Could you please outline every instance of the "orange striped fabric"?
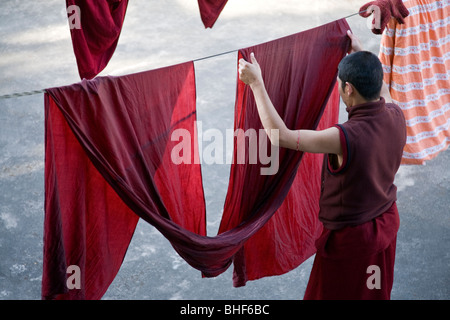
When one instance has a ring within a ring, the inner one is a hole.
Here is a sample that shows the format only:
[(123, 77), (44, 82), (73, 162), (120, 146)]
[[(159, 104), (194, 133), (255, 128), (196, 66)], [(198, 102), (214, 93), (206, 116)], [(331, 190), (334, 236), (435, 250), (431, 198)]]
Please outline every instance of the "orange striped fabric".
[(404, 112), (407, 128), (407, 141), (404, 150), (402, 164), (423, 164), (447, 148), (450, 142), (450, 0), (403, 0), (410, 13), (405, 20), (405, 24), (399, 24), (392, 18), (382, 35), (379, 57), (383, 65), (384, 73), (384, 81), (388, 84), (392, 98)]

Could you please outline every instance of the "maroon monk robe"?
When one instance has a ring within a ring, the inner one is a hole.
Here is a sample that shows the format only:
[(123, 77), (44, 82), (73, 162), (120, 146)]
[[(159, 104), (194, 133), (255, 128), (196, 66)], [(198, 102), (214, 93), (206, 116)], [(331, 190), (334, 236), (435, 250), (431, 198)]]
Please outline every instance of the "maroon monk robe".
[[(121, 77), (103, 77), (66, 87), (48, 89), (46, 96), (46, 204), (45, 208), (43, 298), (84, 299), (98, 299), (104, 294), (119, 268), (137, 221), (136, 215), (156, 227), (170, 242), (183, 259), (208, 277), (216, 276), (227, 270), (234, 258), (235, 268), (241, 268), (242, 245), (267, 223), (283, 202), (296, 176), (302, 155), (296, 151), (281, 150), (279, 156), (280, 169), (273, 175), (265, 176), (260, 174), (261, 164), (236, 165), (244, 170), (233, 170), (227, 202), (236, 204), (237, 214), (230, 214), (226, 204), (224, 218), (238, 224), (214, 237), (205, 237), (205, 211), (200, 165), (193, 163), (198, 150), (195, 132), (195, 79), (193, 63), (189, 63)], [(347, 24), (341, 20), (268, 44), (268, 48), (285, 48), (293, 60), (282, 63), (271, 71), (279, 74), (269, 86), (278, 89), (273, 96), (275, 102), (285, 101), (280, 111), (288, 124), (295, 128), (316, 128), (334, 86), (337, 64), (348, 49)], [(171, 152), (178, 142), (170, 141), (171, 134), (178, 129), (183, 129), (191, 133), (190, 142), (193, 151), (190, 164), (175, 164), (171, 158)], [(244, 119), (249, 128), (259, 128), (260, 123), (248, 93), (238, 90), (235, 119)], [(315, 214), (298, 212), (306, 218), (300, 228), (298, 219), (292, 232), (306, 233), (305, 239), (314, 238), (318, 227)], [(68, 268), (71, 264), (81, 268), (81, 289), (71, 287), (66, 281)], [(279, 244), (294, 245), (300, 240), (282, 239), (283, 230), (278, 229), (271, 233)], [(279, 273), (272, 263), (259, 268), (257, 277)], [(310, 190), (295, 195), (290, 201), (313, 199)], [(288, 260), (283, 255), (291, 255), (290, 250), (279, 250), (270, 259)], [(311, 253), (311, 241), (306, 240), (300, 251), (307, 257)], [(290, 219), (282, 221), (274, 226), (289, 228)], [(262, 65), (271, 66), (270, 60), (261, 59)], [(241, 195), (247, 193), (250, 197), (243, 202)], [(256, 186), (253, 193), (249, 194), (249, 186)], [(243, 281), (236, 281), (234, 285), (242, 285)]]
[[(74, 53), (76, 60), (79, 74), (81, 79), (91, 79), (98, 75), (107, 65), (114, 53), (118, 43), (125, 17), (128, 4), (128, 0), (98, 0), (94, 1), (78, 0), (66, 0), (66, 9), (68, 16), (68, 20)], [(198, 0), (200, 15), (205, 28), (212, 28), (217, 19), (227, 2), (227, 0)]]
[(200, 11), (201, 19), (206, 29), (207, 28), (212, 28), (219, 16), (222, 11), (228, 0), (198, 0), (199, 9)]
[(76, 0), (66, 0), (66, 5), (68, 13), (68, 18), (74, 53), (76, 58), (80, 78), (92, 79), (105, 68), (112, 56), (116, 48), (121, 31), (128, 3), (128, 0), (98, 0), (94, 1)]
[[(200, 165), (174, 164), (171, 160), (171, 151), (176, 143), (170, 140), (173, 130), (184, 129), (193, 133), (195, 118), (195, 79), (193, 66), (192, 62), (180, 65), (121, 77), (103, 77), (66, 87), (49, 89), (46, 95), (46, 192), (44, 250), (44, 269), (42, 294), (44, 298), (85, 299), (100, 299), (119, 270), (139, 216), (157, 226), (171, 224), (170, 234), (175, 236), (179, 229), (186, 234), (206, 235), (205, 210)], [(81, 268), (81, 289), (67, 290), (66, 281), (66, 270), (71, 264)], [(197, 145), (192, 134), (191, 141), (195, 155)]]
[[(320, 180), (323, 155), (316, 155), (280, 148), (280, 160), (278, 173), (274, 175), (260, 175), (260, 164), (253, 165), (232, 164), (229, 187), (219, 233), (232, 229), (247, 220), (268, 210), (274, 210), (284, 203), (273, 218), (254, 236), (246, 243), (234, 259), (234, 286), (244, 285), (247, 280), (253, 280), (265, 276), (284, 273), (293, 269), (315, 252), (314, 241), (320, 235), (321, 225), (317, 219), (319, 210)], [(248, 58), (253, 51), (261, 67), (266, 89), (275, 107), (289, 128), (294, 129), (316, 129), (330, 94), (335, 90), (322, 120), (321, 129), (327, 128), (338, 122), (339, 93), (334, 86), (337, 74), (337, 66), (346, 53), (350, 42), (345, 32), (350, 28), (345, 20), (340, 20), (316, 28), (259, 45), (241, 50), (239, 56)], [(235, 112), (235, 128), (246, 130), (250, 128), (261, 129), (262, 125), (257, 112), (253, 94), (249, 87), (239, 81)], [(293, 182), (288, 198), (284, 200)]]

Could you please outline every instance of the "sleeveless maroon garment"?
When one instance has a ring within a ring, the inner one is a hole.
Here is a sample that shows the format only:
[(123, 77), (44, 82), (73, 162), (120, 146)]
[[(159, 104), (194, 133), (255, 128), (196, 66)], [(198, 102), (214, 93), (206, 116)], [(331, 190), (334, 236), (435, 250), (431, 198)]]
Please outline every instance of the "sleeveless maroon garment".
[(320, 201), (320, 211), (319, 218), (327, 229), (337, 229), (347, 226), (358, 225), (373, 219), (388, 210), (396, 200), (396, 187), (393, 182), (401, 161), (402, 154), (406, 139), (406, 129), (404, 117), (400, 108), (393, 104), (386, 104), (382, 97), (378, 102), (362, 104), (350, 108), (348, 121), (338, 126), (345, 141), (341, 139), (346, 155), (346, 160), (341, 169), (337, 171), (330, 170), (329, 166), (324, 166), (323, 179), (323, 188)]
[(323, 178), (319, 218), (324, 224), (324, 229), (320, 238), (316, 241), (317, 251), (304, 299), (310, 300), (361, 299), (390, 299), (391, 290), (393, 285), (395, 256), (397, 232), (399, 227), (399, 218), (396, 202), (396, 188), (393, 181), (400, 164), (406, 139), (406, 130), (403, 114), (399, 107), (393, 104), (386, 104), (382, 97), (378, 102), (358, 105), (349, 109), (349, 120), (339, 126), (344, 161), (339, 168), (333, 168), (329, 161), (324, 161)]

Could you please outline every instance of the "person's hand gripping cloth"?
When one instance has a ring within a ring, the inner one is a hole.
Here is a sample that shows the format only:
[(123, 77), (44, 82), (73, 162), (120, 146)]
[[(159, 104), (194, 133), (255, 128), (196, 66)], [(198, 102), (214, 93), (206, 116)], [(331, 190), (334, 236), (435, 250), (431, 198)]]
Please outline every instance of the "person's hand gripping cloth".
[(408, 10), (403, 3), (402, 0), (377, 0), (366, 3), (362, 6), (359, 11), (360, 16), (367, 18), (373, 13), (374, 15), (372, 22), (372, 32), (375, 34), (382, 34), (386, 26), (392, 17), (396, 19), (399, 24), (404, 24), (404, 20), (409, 14)]

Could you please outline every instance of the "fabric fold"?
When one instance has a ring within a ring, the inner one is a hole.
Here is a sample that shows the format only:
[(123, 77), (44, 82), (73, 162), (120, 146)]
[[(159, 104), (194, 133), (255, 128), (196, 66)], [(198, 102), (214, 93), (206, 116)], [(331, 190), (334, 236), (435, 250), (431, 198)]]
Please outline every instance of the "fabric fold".
[[(254, 165), (242, 165), (235, 162), (231, 168), (230, 181), (219, 233), (232, 229), (253, 216), (275, 215), (270, 220), (264, 221), (264, 227), (245, 243), (241, 253), (234, 258), (234, 286), (243, 286), (247, 280), (254, 280), (265, 276), (284, 273), (293, 269), (315, 252), (314, 241), (320, 234), (322, 226), (317, 219), (319, 209), (318, 204), (320, 193), (320, 177), (323, 155), (305, 154), (296, 151), (280, 148), (279, 153), (279, 167), (276, 173), (271, 175), (260, 175), (261, 163)], [(342, 19), (313, 29), (255, 46), (240, 50), (239, 57), (248, 58), (253, 51), (261, 67), (266, 88), (274, 105), (288, 127), (292, 129), (317, 129), (322, 116), (321, 129), (327, 128), (338, 122), (339, 94), (335, 86), (338, 64), (346, 54), (350, 44), (346, 31), (350, 29), (346, 21)], [(249, 87), (238, 81), (235, 111), (235, 129), (248, 130), (262, 128), (253, 95)], [(235, 158), (240, 143), (245, 143), (244, 139), (235, 141)]]
[(198, 0), (198, 2), (200, 13), (201, 19), (206, 29), (207, 28), (212, 28), (219, 16), (226, 4), (228, 0)]
[(105, 68), (115, 51), (122, 28), (128, 3), (128, 0), (100, 0), (94, 1), (66, 0), (66, 5), (73, 48), (77, 63), (79, 75), (81, 79), (92, 79)]
[[(46, 98), (46, 209), (44, 237), (44, 251), (43, 298), (98, 299), (103, 295), (119, 269), (139, 216), (164, 231), (170, 229), (168, 236), (174, 237), (179, 229), (184, 234), (206, 235), (205, 210), (200, 168), (199, 164), (175, 164), (171, 159), (171, 152), (176, 142), (171, 140), (171, 133), (176, 130), (193, 131), (195, 119), (195, 79), (193, 62), (122, 77), (101, 77), (67, 87), (47, 89)], [(69, 265), (79, 266), (81, 275), (81, 289), (71, 290), (65, 297), (56, 295), (66, 291), (66, 271)], [(194, 135), (184, 137), (193, 147), (191, 158), (197, 151)], [(63, 287), (55, 288), (54, 282)]]
[[(268, 163), (249, 163), (249, 144), (244, 145), (246, 162), (233, 164), (220, 233), (214, 237), (206, 236), (205, 206), (196, 130), (195, 77), (193, 61), (178, 65), (120, 77), (100, 77), (65, 87), (48, 89), (45, 97), (46, 127), (44, 261), (42, 295), (44, 299), (99, 299), (104, 294), (120, 267), (139, 217), (151, 224), (167, 238), (175, 250), (185, 261), (208, 277), (214, 277), (225, 271), (234, 261), (236, 278), (235, 285), (243, 285), (246, 280), (288, 271), (312, 254), (314, 240), (321, 233), (317, 217), (319, 166), (323, 162), (297, 152), (280, 149), (277, 154), (278, 168), (270, 174), (260, 174)], [(321, 116), (325, 127), (336, 121), (338, 100), (335, 89), (337, 65), (348, 49), (349, 40), (345, 33), (349, 27), (344, 19), (269, 43), (241, 50), (239, 56), (246, 56), (253, 49), (263, 68), (269, 91), (282, 116), (291, 128), (317, 128)], [(249, 89), (239, 82), (237, 90), (235, 128), (256, 130), (262, 128)], [(274, 221), (251, 242), (247, 242), (267, 224), (283, 203), (284, 207)], [(245, 134), (236, 138), (235, 158), (244, 138)], [(269, 252), (265, 260), (281, 261), (261, 264), (261, 252)], [(78, 266), (80, 279), (69, 272), (71, 266)], [(324, 111), (331, 94), (333, 106)], [(293, 182), (295, 188), (285, 201)], [(261, 250), (259, 245), (268, 243), (268, 247)]]

